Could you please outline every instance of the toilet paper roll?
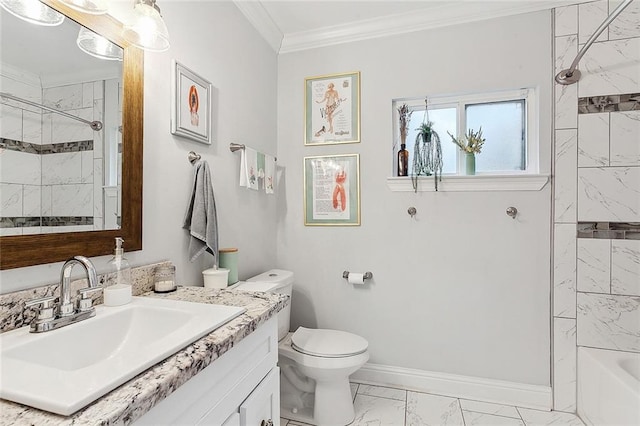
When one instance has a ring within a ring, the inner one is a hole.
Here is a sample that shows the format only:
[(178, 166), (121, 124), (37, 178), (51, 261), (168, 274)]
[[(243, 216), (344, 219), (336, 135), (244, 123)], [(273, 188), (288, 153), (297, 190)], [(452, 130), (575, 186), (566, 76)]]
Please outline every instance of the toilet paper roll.
[(364, 273), (358, 273), (350, 272), (348, 276), (348, 283), (356, 285), (363, 285), (364, 283)]

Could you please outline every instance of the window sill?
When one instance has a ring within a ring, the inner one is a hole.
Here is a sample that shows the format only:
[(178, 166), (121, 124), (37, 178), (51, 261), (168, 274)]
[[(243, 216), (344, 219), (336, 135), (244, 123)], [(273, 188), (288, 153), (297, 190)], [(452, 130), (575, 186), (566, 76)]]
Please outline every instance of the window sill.
[[(518, 175), (485, 175), (463, 176), (443, 176), (441, 181), (438, 182), (438, 191), (447, 192), (490, 191), (539, 191), (546, 185), (549, 179), (549, 175), (531, 174), (522, 174)], [(413, 192), (414, 190), (410, 177), (387, 177), (387, 184), (390, 190), (394, 192)], [(434, 181), (433, 175), (428, 177), (419, 177), (418, 188), (418, 192), (435, 192)]]

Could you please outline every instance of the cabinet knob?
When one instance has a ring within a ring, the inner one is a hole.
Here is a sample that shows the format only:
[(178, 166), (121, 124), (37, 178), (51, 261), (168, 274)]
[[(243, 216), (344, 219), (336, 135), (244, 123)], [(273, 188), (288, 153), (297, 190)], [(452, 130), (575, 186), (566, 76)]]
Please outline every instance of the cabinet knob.
[(273, 426), (274, 424), (272, 420), (270, 419), (266, 420), (262, 420), (260, 426)]

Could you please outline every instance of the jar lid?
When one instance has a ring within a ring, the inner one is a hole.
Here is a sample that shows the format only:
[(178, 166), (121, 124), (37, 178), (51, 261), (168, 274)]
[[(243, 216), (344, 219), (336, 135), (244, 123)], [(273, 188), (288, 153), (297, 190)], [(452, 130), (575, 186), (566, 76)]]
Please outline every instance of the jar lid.
[(219, 253), (224, 253), (237, 252), (238, 250), (238, 248), (221, 248), (220, 250), (219, 248)]

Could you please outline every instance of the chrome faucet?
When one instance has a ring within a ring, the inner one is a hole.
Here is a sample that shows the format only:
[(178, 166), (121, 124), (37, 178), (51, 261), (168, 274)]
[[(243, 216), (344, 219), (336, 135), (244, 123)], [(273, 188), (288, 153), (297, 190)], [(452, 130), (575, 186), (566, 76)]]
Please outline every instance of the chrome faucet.
[[(46, 297), (26, 302), (24, 307), (30, 307), (35, 306), (38, 311), (36, 319), (32, 321), (30, 331), (35, 333), (48, 331), (81, 321), (95, 316), (95, 309), (92, 305), (91, 293), (103, 290), (98, 285), (97, 277), (95, 267), (89, 259), (83, 256), (75, 256), (65, 262), (61, 270), (59, 290), (60, 290), (59, 305), (55, 305), (56, 299), (54, 296)], [(88, 281), (88, 287), (78, 290), (80, 296), (76, 307), (71, 297), (71, 274), (73, 267), (77, 264), (81, 265), (85, 271)]]

